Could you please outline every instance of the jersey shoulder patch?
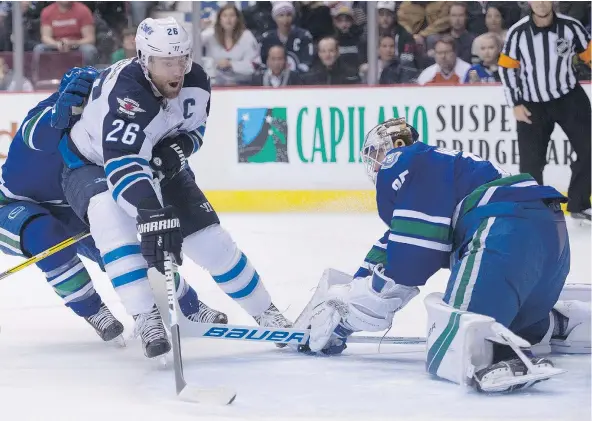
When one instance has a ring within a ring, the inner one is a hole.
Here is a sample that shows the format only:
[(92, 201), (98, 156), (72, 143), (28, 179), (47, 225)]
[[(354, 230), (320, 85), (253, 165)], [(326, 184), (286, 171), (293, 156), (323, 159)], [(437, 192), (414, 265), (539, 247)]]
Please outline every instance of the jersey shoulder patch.
[[(117, 78), (108, 98), (110, 112), (125, 120), (134, 121), (137, 119), (144, 120), (150, 120), (159, 113), (161, 106), (161, 102), (159, 98), (154, 95), (151, 85), (145, 77), (143, 71), (138, 62), (132, 62), (122, 69), (118, 74), (113, 75)], [(106, 76), (107, 80), (111, 75)]]
[(209, 77), (202, 67), (197, 63), (193, 62), (191, 70), (187, 75), (186, 73), (184, 80), (183, 87), (186, 88), (196, 87), (202, 89), (207, 92), (210, 92), (211, 90)]

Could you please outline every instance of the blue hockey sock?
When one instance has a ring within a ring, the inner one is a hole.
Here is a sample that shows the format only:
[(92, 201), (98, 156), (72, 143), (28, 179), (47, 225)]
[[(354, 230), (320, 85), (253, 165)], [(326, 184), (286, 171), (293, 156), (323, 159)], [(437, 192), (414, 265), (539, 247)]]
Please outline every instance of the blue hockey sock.
[[(79, 316), (86, 317), (97, 313), (102, 302), (101, 298), (94, 289), (90, 276), (82, 262), (78, 257), (74, 247), (68, 247), (35, 263), (44, 273), (48, 282), (54, 290), (64, 301), (66, 306), (70, 308)], [(44, 251), (68, 238), (59, 221), (48, 214), (34, 219), (26, 225), (21, 234), (23, 248), (29, 255), (35, 255)]]
[(177, 297), (181, 311), (186, 317), (197, 312), (199, 309), (199, 303), (196, 291), (177, 273), (175, 273), (175, 285)]

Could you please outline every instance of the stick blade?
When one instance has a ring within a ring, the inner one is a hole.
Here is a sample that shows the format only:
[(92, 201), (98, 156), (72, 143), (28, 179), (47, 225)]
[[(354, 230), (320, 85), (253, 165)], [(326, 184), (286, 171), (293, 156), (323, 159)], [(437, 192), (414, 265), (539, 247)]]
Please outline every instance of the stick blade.
[(178, 393), (178, 397), (182, 400), (188, 402), (213, 405), (229, 405), (234, 401), (237, 395), (235, 391), (227, 388), (213, 388), (209, 389), (205, 388), (198, 388), (187, 385)]

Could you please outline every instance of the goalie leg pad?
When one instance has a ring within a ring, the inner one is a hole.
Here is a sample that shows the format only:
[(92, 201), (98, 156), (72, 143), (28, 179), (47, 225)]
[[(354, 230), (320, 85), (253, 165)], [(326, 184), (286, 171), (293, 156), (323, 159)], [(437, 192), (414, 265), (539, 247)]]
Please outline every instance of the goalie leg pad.
[[(488, 392), (507, 391), (515, 389), (518, 385), (529, 386), (538, 381), (545, 380), (564, 371), (545, 364), (536, 367), (520, 348), (529, 348), (530, 344), (497, 322), (493, 318), (474, 313), (454, 309), (442, 300), (442, 294), (434, 293), (426, 296), (425, 303), (428, 314), (428, 325), (426, 369), (429, 373), (461, 385), (477, 386), (478, 390)], [(526, 367), (526, 373), (509, 370), (498, 370), (492, 363), (494, 359), (494, 343), (511, 347), (520, 360), (515, 359)], [(485, 376), (490, 368), (495, 375)]]
[(554, 329), (554, 334), (550, 338), (551, 351), (555, 353), (578, 354), (591, 354), (591, 333), (592, 329), (591, 316), (591, 307), (589, 303), (573, 300), (557, 301), (553, 310), (559, 314), (559, 318), (563, 317), (566, 325), (562, 330), (558, 329)]

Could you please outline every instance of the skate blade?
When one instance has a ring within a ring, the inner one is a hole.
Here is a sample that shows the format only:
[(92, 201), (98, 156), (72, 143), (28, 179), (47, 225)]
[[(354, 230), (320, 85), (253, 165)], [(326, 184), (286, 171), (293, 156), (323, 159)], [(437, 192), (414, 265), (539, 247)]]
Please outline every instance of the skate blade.
[(120, 335), (110, 341), (108, 341), (116, 347), (121, 348), (125, 348), (127, 345), (124, 337), (122, 336), (124, 335)]
[(527, 383), (531, 383), (543, 381), (555, 376), (566, 373), (568, 371), (558, 368), (545, 368), (545, 372), (535, 373), (531, 373), (521, 376), (515, 377), (508, 379), (501, 379), (498, 381), (489, 381), (481, 382), (477, 379), (473, 379), (479, 384), (482, 392), (487, 393), (506, 392), (510, 387)]
[(178, 393), (178, 398), (183, 401), (187, 402), (214, 405), (229, 405), (234, 401), (237, 395), (235, 391), (227, 388), (214, 388), (210, 389), (194, 387), (187, 385)]

